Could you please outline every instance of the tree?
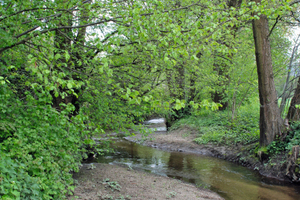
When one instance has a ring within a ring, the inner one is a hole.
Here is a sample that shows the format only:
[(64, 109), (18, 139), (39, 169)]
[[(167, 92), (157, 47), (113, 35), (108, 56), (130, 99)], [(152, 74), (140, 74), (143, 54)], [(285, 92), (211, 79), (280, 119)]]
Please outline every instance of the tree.
[(236, 43), (235, 48), (237, 49), (237, 53), (233, 54), (231, 61), (230, 70), (229, 72), (230, 78), (228, 87), (227, 92), (229, 107), (228, 107), (231, 111), (231, 119), (234, 123), (235, 118), (238, 114), (240, 110), (240, 107), (248, 103), (249, 98), (254, 99), (258, 99), (256, 65), (254, 61), (255, 57), (254, 56), (255, 52), (254, 48), (252, 30), (251, 24), (247, 24), (238, 31), (235, 39)]
[[(228, 96), (226, 91), (228, 87), (230, 78), (229, 75), (230, 66), (226, 63), (226, 59), (230, 61), (233, 55), (232, 54), (216, 53), (215, 57), (214, 69), (217, 73), (219, 77), (218, 84), (218, 85), (215, 90), (217, 90), (212, 94), (212, 98), (215, 103), (220, 103), (222, 106), (219, 107), (219, 110), (225, 110), (228, 106)], [(223, 43), (230, 49), (234, 48), (233, 47), (233, 42), (235, 38), (236, 34), (238, 30), (238, 25), (233, 25), (235, 26), (229, 26), (228, 28), (230, 31), (231, 38), (234, 39), (231, 41), (227, 39), (226, 40), (226, 35), (229, 35), (223, 33), (224, 37), (218, 42)], [(228, 9), (229, 8), (231, 8), (240, 9), (242, 2), (242, 0), (231, 0), (227, 2)]]
[(298, 78), (298, 80), (295, 92), (294, 91), (294, 95), (291, 101), (291, 104), (288, 111), (287, 117), (288, 121), (298, 121), (300, 118), (300, 114), (299, 110), (300, 111), (298, 107), (296, 106), (300, 104), (300, 78)]
[[(281, 134), (281, 130), (283, 123), (279, 110), (277, 102), (277, 96), (274, 83), (274, 78), (272, 62), (270, 42), (269, 39), (269, 29), (267, 16), (262, 14), (258, 19), (253, 19), (253, 32), (255, 47), (255, 51), (257, 68), (258, 80), (258, 84), (260, 103), (260, 145), (265, 146), (269, 145), (275, 138), (275, 136)], [(261, 0), (255, 0), (256, 3), (261, 3)]]
[[(298, 39), (299, 41), (299, 34), (297, 38), (294, 42), (296, 42), (295, 43), (292, 51), (287, 69), (288, 70), (285, 83), (284, 82), (283, 91), (281, 96), (280, 111), (281, 115), (284, 119), (286, 117), (284, 111), (286, 110), (288, 99), (291, 98), (292, 91), (294, 90), (294, 81), (289, 79), (292, 79), (293, 73), (296, 73), (294, 68), (295, 68), (294, 63), (296, 59), (298, 51), (299, 44)], [(296, 102), (295, 99), (297, 95), (297, 92), (295, 92), (293, 104), (292, 103), (289, 109), (290, 111), (287, 117), (289, 121), (293, 121), (293, 119), (296, 119), (292, 113)], [(296, 91), (298, 91), (297, 88)]]

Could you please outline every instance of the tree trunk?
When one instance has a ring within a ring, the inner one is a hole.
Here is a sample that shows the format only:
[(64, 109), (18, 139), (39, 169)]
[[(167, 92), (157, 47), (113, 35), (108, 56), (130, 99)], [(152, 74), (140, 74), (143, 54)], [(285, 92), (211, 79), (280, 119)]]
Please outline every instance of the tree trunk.
[[(219, 103), (223, 106), (218, 108), (220, 109), (218, 110), (225, 110), (228, 106), (229, 105), (227, 97), (226, 88), (229, 84), (229, 80), (230, 78), (228, 73), (229, 71), (230, 66), (229, 66), (220, 59), (216, 59), (217, 61), (214, 65), (214, 69), (217, 73), (220, 80), (218, 87), (221, 89), (216, 90), (212, 95), (212, 99), (215, 103)], [(240, 8), (242, 1), (243, 0), (230, 0), (227, 2), (227, 6), (230, 7), (236, 8)], [(237, 25), (227, 29), (231, 29), (233, 38), (235, 38), (236, 33), (238, 29)], [(226, 43), (225, 44), (228, 48), (232, 48), (232, 44), (224, 42)], [(232, 55), (227, 55), (230, 58), (232, 58)], [(221, 86), (225, 86), (225, 88), (220, 88)], [(225, 58), (227, 56), (225, 55), (224, 55)]]
[[(65, 63), (69, 68), (73, 68), (77, 71), (82, 71), (84, 67), (77, 65), (78, 61), (85, 59), (85, 52), (83, 48), (85, 42), (86, 32), (86, 27), (84, 27), (79, 29), (76, 38), (71, 29), (64, 29), (55, 31), (55, 38), (54, 43), (58, 53), (63, 55), (65, 51), (68, 51), (71, 57), (68, 61), (63, 57), (57, 60), (56, 68), (62, 70), (61, 63)], [(74, 91), (78, 96), (71, 94), (65, 89), (59, 87), (60, 93), (65, 92), (66, 94), (64, 97), (60, 94), (56, 97), (52, 92), (52, 106), (56, 109), (60, 111), (61, 110), (60, 103), (64, 103), (66, 104), (70, 103), (74, 105), (75, 109), (72, 115), (78, 115), (80, 107), (79, 105), (78, 98), (79, 94), (82, 89), (73, 88)], [(87, 10), (88, 3), (81, 8), (80, 13), (80, 24), (85, 24), (88, 20), (88, 8)], [(73, 16), (69, 13), (65, 16), (67, 20), (60, 22), (62, 26), (72, 26), (72, 20)], [(81, 79), (79, 74), (73, 72), (71, 77), (73, 80), (80, 81)], [(75, 40), (74, 44), (74, 48), (71, 47), (71, 39)], [(67, 77), (64, 78), (67, 79)]]
[[(172, 99), (186, 100), (187, 94), (186, 84), (185, 79), (185, 73), (184, 64), (186, 63), (181, 64), (181, 63), (174, 67), (174, 69), (167, 72), (167, 80), (169, 92)], [(180, 110), (174, 109), (172, 109), (172, 113), (168, 118), (168, 125), (172, 122), (183, 117), (186, 113), (188, 107), (184, 107), (186, 108), (181, 108)], [(174, 103), (170, 106), (173, 107)]]
[[(64, 55), (64, 51), (69, 51), (71, 44), (71, 40), (66, 37), (67, 36), (71, 37), (72, 39), (72, 34), (71, 29), (63, 29), (61, 30), (56, 30), (55, 33), (54, 41), (54, 45), (56, 49), (55, 55), (57, 54)], [(60, 92), (58, 96), (55, 96), (53, 91), (51, 94), (52, 94), (52, 107), (59, 111), (63, 110), (62, 109), (60, 105), (62, 103), (68, 104), (69, 103), (77, 102), (77, 98), (75, 101), (75, 96), (73, 95), (67, 94), (64, 98), (61, 94), (62, 92), (66, 92), (66, 90), (64, 89), (57, 83)], [(62, 63), (64, 63), (68, 65), (71, 61), (71, 59), (67, 62), (64, 56), (61, 56), (56, 62), (54, 67), (55, 67), (57, 71), (63, 71), (63, 68)], [(60, 22), (60, 24), (58, 25), (65, 26), (70, 26), (72, 22), (70, 17), (68, 16), (69, 18), (64, 22)]]
[[(228, 75), (229, 67), (225, 63), (223, 67), (222, 64), (223, 63), (215, 63), (214, 66), (214, 70), (217, 71), (219, 79), (218, 88), (213, 94), (212, 97), (213, 102), (218, 103), (220, 103), (222, 106), (219, 107), (219, 110), (224, 110), (229, 106), (227, 97), (226, 88), (223, 88), (223, 86), (228, 87), (229, 83), (229, 73)], [(219, 62), (222, 62), (220, 59)]]
[(188, 95), (189, 97), (188, 96), (188, 101), (186, 102), (194, 101), (196, 97), (196, 75), (195, 71), (191, 71), (190, 74), (190, 83)]
[[(253, 33), (255, 45), (255, 50), (257, 67), (258, 79), (260, 104), (260, 145), (265, 146), (269, 145), (274, 140), (276, 135), (280, 135), (281, 131), (281, 128), (283, 124), (283, 120), (281, 119), (279, 109), (277, 103), (277, 96), (274, 83), (272, 62), (270, 42), (268, 37), (269, 33), (268, 20), (265, 15), (261, 15), (259, 20), (253, 20)], [(262, 0), (255, 0), (256, 3), (260, 3)]]
[(288, 111), (287, 117), (288, 121), (298, 121), (300, 118), (300, 111), (297, 107), (296, 109), (296, 105), (300, 104), (300, 78), (299, 76), (297, 85), (296, 90), (293, 97), (291, 101), (291, 104)]
[[(296, 55), (297, 55), (298, 48), (300, 44), (298, 42), (300, 35), (298, 35), (297, 39), (296, 39), (294, 48), (293, 49), (289, 64), (287, 77), (284, 86), (283, 90), (282, 99), (280, 106), (280, 110), (281, 116), (286, 117), (284, 116), (283, 115), (286, 107), (286, 103), (289, 97), (290, 98), (291, 91), (295, 88), (291, 87), (293, 86), (293, 81), (290, 85), (291, 70), (292, 72), (293, 62), (294, 60)], [(295, 97), (297, 96), (297, 92), (295, 92), (296, 96)], [(298, 96), (300, 94), (299, 92)], [(299, 83), (297, 86), (298, 87)], [(294, 104), (293, 106), (295, 106)]]
[(286, 170), (286, 176), (290, 178), (293, 182), (295, 182), (299, 183), (300, 181), (299, 164), (299, 156), (300, 146), (298, 145), (292, 147), (292, 152), (288, 160), (288, 164)]
[(178, 77), (177, 75), (175, 79), (177, 84), (178, 84), (177, 89), (178, 93), (177, 98), (181, 100), (184, 100), (186, 96), (185, 83), (185, 75), (184, 62), (183, 64), (179, 64), (177, 67)]

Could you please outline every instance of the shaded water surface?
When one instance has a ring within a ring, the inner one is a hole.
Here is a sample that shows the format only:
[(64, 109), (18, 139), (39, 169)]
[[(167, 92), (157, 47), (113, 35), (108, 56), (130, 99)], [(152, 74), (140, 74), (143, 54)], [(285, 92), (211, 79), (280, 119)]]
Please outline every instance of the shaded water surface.
[(262, 177), (257, 173), (246, 168), (220, 159), (187, 153), (177, 152), (168, 152), (144, 146), (123, 140), (115, 142), (115, 147), (116, 153), (114, 154), (97, 158), (96, 162), (116, 164), (124, 164), (130, 166), (128, 167), (136, 168), (153, 173), (178, 179), (194, 184), (197, 186), (206, 188), (216, 192), (221, 196), (229, 200), (254, 200), (258, 199), (265, 200), (300, 200), (300, 185), (297, 186), (285, 183), (275, 183), (267, 179)]

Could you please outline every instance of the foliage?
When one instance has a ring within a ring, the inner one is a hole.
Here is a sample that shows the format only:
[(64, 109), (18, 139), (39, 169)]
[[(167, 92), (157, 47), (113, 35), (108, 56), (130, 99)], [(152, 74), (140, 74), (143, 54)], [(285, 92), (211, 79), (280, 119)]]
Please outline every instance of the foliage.
[(236, 40), (240, 42), (236, 46), (238, 52), (234, 55), (231, 61), (230, 70), (230, 74), (229, 72), (230, 79), (227, 90), (226, 89), (227, 95), (227, 100), (229, 104), (229, 109), (231, 109), (231, 116), (232, 120), (235, 118), (239, 111), (243, 109), (239, 108), (253, 99), (254, 95), (258, 95), (257, 92), (257, 76), (255, 63), (253, 62), (255, 53), (254, 46), (252, 41), (253, 37), (252, 31), (249, 26), (245, 26), (239, 30)]
[[(289, 98), (289, 100), (288, 98), (284, 107), (284, 109), (282, 115), (283, 116), (287, 116), (288, 110), (290, 106), (291, 102), (291, 98)], [(278, 100), (278, 105), (280, 106), (282, 100), (280, 97)]]
[(295, 122), (291, 124), (291, 129), (289, 130), (287, 135), (284, 141), (283, 141), (279, 138), (278, 138), (269, 145), (267, 147), (267, 152), (271, 155), (273, 155), (281, 153), (287, 151), (291, 151), (293, 146), (300, 145), (300, 124), (299, 122)]
[(42, 93), (35, 93), (40, 96), (38, 101), (32, 95), (27, 93), (26, 98), (26, 103), (20, 101), (6, 84), (0, 90), (0, 152), (1, 156), (0, 163), (0, 178), (1, 182), (0, 191), (0, 196), (4, 199), (63, 199), (66, 193), (75, 189), (71, 185), (73, 182), (71, 171), (77, 171), (84, 152), (82, 148), (84, 144), (88, 144), (92, 141), (83, 140), (88, 132), (84, 123), (85, 118), (80, 114), (70, 119), (69, 120), (68, 115), (74, 108), (70, 103), (59, 113), (44, 101), (48, 98)]
[(271, 155), (278, 154), (284, 152), (285, 152), (286, 148), (287, 148), (288, 144), (287, 142), (283, 141), (276, 139), (278, 140), (273, 141), (270, 145), (267, 146), (267, 153), (269, 153)]
[(0, 179), (0, 194), (4, 196), (0, 198), (4, 200), (13, 199), (40, 199), (43, 195), (39, 184), (39, 178), (30, 176), (26, 171), (26, 167), (25, 164), (19, 163), (16, 159), (15, 161), (5, 155), (4, 152), (0, 151), (0, 172), (1, 170)]
[(286, 149), (289, 150), (291, 150), (293, 146), (298, 145), (300, 145), (300, 122), (298, 121), (299, 122), (294, 122), (291, 126), (291, 130), (288, 135), (287, 138), (287, 145)]
[[(0, 180), (3, 184), (0, 191), (1, 198), (63, 199), (68, 190), (72, 190), (72, 180), (70, 171), (76, 171), (85, 152), (84, 147), (89, 149), (93, 142), (91, 132), (103, 134), (104, 130), (124, 130), (142, 121), (146, 117), (155, 113), (172, 116), (177, 119), (193, 114), (174, 125), (186, 123), (198, 128), (201, 135), (196, 141), (200, 143), (213, 142), (231, 144), (241, 143), (245, 144), (258, 140), (258, 116), (256, 108), (252, 109), (251, 98), (255, 91), (256, 78), (253, 74), (254, 52), (248, 21), (259, 18), (253, 12), (265, 14), (274, 19), (290, 10), (288, 1), (274, 6), (266, 1), (261, 4), (243, 1), (240, 7), (229, 6), (233, 1), (172, 1), (168, 0), (160, 1), (118, 1), (112, 0), (98, 1), (65, 1), (61, 0), (47, 1), (28, 0), (18, 1), (2, 0), (0, 4), (0, 96), (0, 152), (1, 156), (0, 165)], [(220, 106), (220, 102), (212, 102), (212, 94), (223, 90), (226, 95), (224, 100), (230, 103), (231, 112), (216, 112)], [(284, 56), (279, 56), (275, 63), (278, 67), (286, 60)], [(222, 75), (216, 71), (216, 65), (226, 70), (226, 74)], [(104, 142), (104, 147), (96, 151), (106, 151), (108, 143)], [(297, 133), (291, 144), (297, 143)], [(281, 28), (275, 35), (281, 36)], [(3, 168), (4, 161), (10, 164)], [(222, 83), (229, 81), (228, 85)]]
[(258, 141), (259, 137), (258, 120), (259, 116), (257, 110), (258, 112), (258, 107), (256, 101), (252, 101), (254, 102), (249, 102), (242, 106), (237, 116), (234, 121), (230, 121), (229, 117), (230, 111), (216, 112), (207, 111), (206, 113), (202, 112), (202, 115), (194, 115), (180, 120), (171, 127), (174, 129), (179, 128), (183, 124), (187, 124), (194, 128), (198, 129), (199, 133), (199, 137), (195, 139), (195, 142), (201, 144), (206, 144), (210, 142), (214, 143), (231, 145), (240, 143), (241, 144), (247, 144), (252, 143)]
[(149, 95), (140, 96), (140, 92), (137, 90), (127, 88), (126, 90), (118, 86), (118, 84), (112, 83), (113, 84), (108, 84), (103, 81), (99, 81), (100, 76), (97, 80), (90, 79), (91, 84), (88, 89), (86, 89), (82, 95), (81, 100), (83, 106), (81, 108), (82, 113), (88, 116), (92, 127), (97, 127), (104, 130), (126, 131), (127, 128), (132, 128), (133, 124), (137, 124), (142, 122), (148, 115), (155, 113), (162, 113), (166, 109), (160, 101), (156, 100), (152, 94), (156, 91), (152, 91)]
[(234, 138), (235, 142), (240, 142), (245, 144), (252, 143), (258, 140), (259, 138), (259, 106), (257, 98), (250, 97), (240, 108), (237, 116), (230, 124), (232, 131), (236, 133), (238, 137)]
[[(268, 155), (268, 148), (265, 146), (259, 146), (259, 144), (257, 144), (256, 148), (254, 150), (255, 155), (261, 156), (262, 154), (267, 155)], [(253, 149), (252, 150), (253, 152)]]

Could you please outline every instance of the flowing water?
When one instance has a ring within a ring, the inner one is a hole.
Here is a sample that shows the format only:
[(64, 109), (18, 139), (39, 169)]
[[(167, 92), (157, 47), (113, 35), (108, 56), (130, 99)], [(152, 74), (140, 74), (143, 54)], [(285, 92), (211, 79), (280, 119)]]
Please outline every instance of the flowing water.
[[(226, 199), (233, 200), (300, 200), (300, 185), (294, 185), (273, 180), (261, 176), (256, 172), (233, 163), (212, 157), (202, 156), (202, 155), (180, 152), (168, 152), (144, 146), (123, 139), (119, 139), (114, 145), (115, 153), (110, 155), (99, 157), (92, 162), (97, 162), (115, 164), (126, 164), (129, 168), (140, 169), (149, 172), (178, 179), (194, 184), (198, 187), (206, 188), (214, 191)], [(161, 119), (152, 119), (143, 123), (149, 128), (156, 131), (166, 131), (165, 121), (162, 117)]]
[(256, 172), (230, 162), (215, 158), (195, 154), (179, 152), (168, 152), (144, 146), (121, 139), (114, 144), (116, 152), (113, 154), (96, 158), (93, 162), (97, 162), (115, 164), (124, 164), (131, 168), (136, 168), (153, 173), (178, 179), (187, 182), (195, 184), (197, 186), (206, 188), (216, 192), (221, 196), (229, 200), (254, 200), (258, 199), (265, 200), (300, 200), (300, 185), (294, 185), (286, 183), (275, 182), (261, 176)]

